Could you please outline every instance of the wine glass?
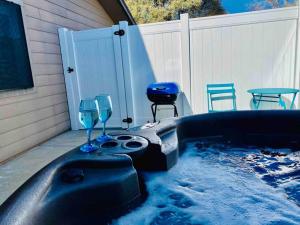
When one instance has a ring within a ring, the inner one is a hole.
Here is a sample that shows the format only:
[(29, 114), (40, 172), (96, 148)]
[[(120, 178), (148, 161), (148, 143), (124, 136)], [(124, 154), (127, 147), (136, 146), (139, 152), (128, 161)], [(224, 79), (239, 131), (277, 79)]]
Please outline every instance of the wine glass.
[(112, 138), (111, 136), (107, 135), (105, 130), (106, 128), (106, 123), (111, 116), (112, 114), (112, 103), (111, 98), (109, 95), (105, 94), (102, 94), (95, 97), (97, 109), (99, 114), (99, 119), (102, 124), (103, 122), (103, 133), (97, 139), (98, 142), (102, 143), (106, 141), (111, 140)]
[(91, 152), (96, 150), (100, 148), (99, 147), (91, 143), (91, 134), (94, 127), (97, 123), (99, 119), (98, 117), (98, 113), (95, 100), (93, 99), (87, 99), (85, 100), (81, 100), (79, 110), (79, 120), (82, 125), (86, 130), (87, 128), (87, 142), (85, 145), (81, 146), (80, 150), (84, 152)]

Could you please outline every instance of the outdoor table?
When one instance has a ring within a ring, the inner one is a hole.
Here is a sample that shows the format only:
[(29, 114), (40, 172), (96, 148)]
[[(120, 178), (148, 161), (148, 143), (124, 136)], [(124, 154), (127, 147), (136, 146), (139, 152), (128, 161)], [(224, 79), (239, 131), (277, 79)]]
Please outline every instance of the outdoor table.
[(252, 94), (253, 98), (253, 102), (256, 110), (257, 108), (258, 110), (261, 101), (262, 102), (274, 102), (279, 103), (279, 105), (286, 109), (286, 105), (282, 97), (283, 94), (293, 94), (293, 98), (290, 107), (290, 109), (292, 109), (296, 96), (299, 91), (299, 89), (289, 88), (261, 88), (257, 89), (252, 89), (248, 90), (248, 93)]

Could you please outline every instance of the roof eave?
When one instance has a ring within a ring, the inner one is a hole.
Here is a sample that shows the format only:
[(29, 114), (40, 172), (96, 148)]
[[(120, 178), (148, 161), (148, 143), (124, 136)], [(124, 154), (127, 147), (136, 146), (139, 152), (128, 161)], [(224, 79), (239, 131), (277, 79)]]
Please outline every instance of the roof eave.
[(136, 24), (136, 23), (127, 6), (124, 0), (98, 0), (102, 6), (109, 15), (113, 21), (114, 23), (118, 23), (120, 21), (128, 21), (129, 25), (133, 25)]

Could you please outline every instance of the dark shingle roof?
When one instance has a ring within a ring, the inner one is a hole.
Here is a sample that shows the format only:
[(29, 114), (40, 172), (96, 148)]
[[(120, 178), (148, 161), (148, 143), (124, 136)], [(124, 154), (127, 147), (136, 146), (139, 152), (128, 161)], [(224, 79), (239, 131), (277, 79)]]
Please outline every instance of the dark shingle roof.
[(115, 23), (117, 23), (120, 21), (128, 21), (129, 25), (136, 24), (134, 19), (131, 14), (124, 0), (98, 0), (102, 6), (106, 11)]

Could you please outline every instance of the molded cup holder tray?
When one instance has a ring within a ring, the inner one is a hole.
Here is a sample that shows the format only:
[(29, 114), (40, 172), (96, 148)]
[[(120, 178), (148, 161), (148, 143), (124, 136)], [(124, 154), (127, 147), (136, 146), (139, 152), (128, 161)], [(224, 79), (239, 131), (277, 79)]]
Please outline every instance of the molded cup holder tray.
[(125, 149), (135, 151), (141, 150), (147, 148), (148, 144), (148, 141), (144, 138), (136, 136), (135, 135), (132, 139), (127, 141), (123, 142), (122, 147)]
[(107, 148), (105, 149), (111, 148), (115, 148), (119, 146), (119, 143), (117, 141), (111, 140), (112, 141), (108, 141), (100, 145), (101, 148)]
[(121, 136), (116, 136), (116, 138), (115, 139), (119, 141), (128, 141), (133, 139), (134, 137), (135, 136), (127, 135), (119, 135)]
[(144, 144), (138, 141), (131, 141), (127, 142), (123, 145), (128, 148), (133, 148), (133, 149), (142, 147), (143, 145)]
[(138, 151), (146, 149), (148, 145), (148, 141), (145, 138), (137, 136), (123, 134), (121, 135), (113, 136), (113, 139), (101, 144), (100, 147), (101, 148), (105, 151), (106, 150), (111, 150), (106, 152), (108, 153), (122, 153), (138, 152)]

